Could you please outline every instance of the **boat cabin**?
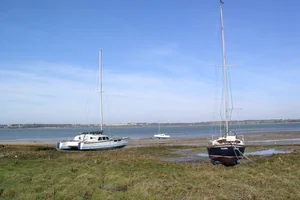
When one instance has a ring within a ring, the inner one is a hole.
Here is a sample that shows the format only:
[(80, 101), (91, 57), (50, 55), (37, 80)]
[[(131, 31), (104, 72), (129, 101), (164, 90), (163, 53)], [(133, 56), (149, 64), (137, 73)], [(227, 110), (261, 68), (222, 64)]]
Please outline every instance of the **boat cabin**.
[(104, 136), (103, 137), (99, 137), (98, 140), (98, 141), (105, 140), (109, 140), (109, 138)]
[(225, 137), (221, 137), (215, 140), (213, 140), (209, 142), (211, 146), (212, 145), (229, 145), (227, 144), (232, 145), (242, 145), (244, 144), (243, 140), (237, 138), (237, 136), (227, 136)]
[(111, 139), (108, 136), (100, 134), (94, 134), (96, 132), (93, 132), (93, 134), (88, 133), (82, 133), (79, 135), (75, 136), (74, 140), (77, 141), (95, 142), (102, 141), (108, 141)]

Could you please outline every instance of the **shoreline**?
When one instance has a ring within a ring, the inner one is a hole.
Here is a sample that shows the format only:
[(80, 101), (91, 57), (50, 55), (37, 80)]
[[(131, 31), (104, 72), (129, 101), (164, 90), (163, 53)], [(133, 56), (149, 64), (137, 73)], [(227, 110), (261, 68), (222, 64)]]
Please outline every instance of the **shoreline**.
[[(180, 127), (201, 126), (218, 126), (221, 124), (215, 124), (215, 122), (197, 122), (177, 123), (157, 123), (159, 122), (148, 123), (144, 122), (146, 123), (136, 124), (129, 124), (131, 123), (125, 124), (114, 125), (112, 124), (104, 125), (104, 127), (111, 128), (129, 128), (150, 127), (156, 127), (160, 124), (160, 126), (167, 127)], [(91, 128), (98, 128), (101, 126), (93, 125), (87, 125), (81, 124), (83, 125), (59, 126), (46, 126), (34, 127), (10, 126), (0, 127), (0, 130), (19, 129), (62, 129)], [(280, 122), (278, 119), (276, 122), (272, 122), (273, 120), (267, 121), (269, 120), (243, 120), (242, 123), (237, 122), (239, 121), (235, 121), (230, 125), (242, 125), (240, 126), (249, 125), (266, 125), (271, 124), (269, 125), (278, 124), (300, 124), (300, 120), (298, 121), (284, 121)], [(26, 124), (21, 124), (24, 125)]]
[[(270, 144), (274, 145), (275, 144), (300, 144), (300, 131), (277, 131), (275, 132), (250, 132), (244, 135), (245, 140), (247, 145), (259, 145), (263, 144), (265, 145)], [(151, 146), (162, 145), (171, 145), (202, 146), (206, 146), (207, 142), (211, 139), (211, 136), (204, 135), (196, 137), (181, 138), (161, 139), (148, 138), (134, 139), (127, 139), (128, 143), (127, 147)], [(24, 145), (28, 146), (32, 145), (39, 146), (56, 146), (57, 142), (43, 141), (6, 141), (8, 140), (0, 141), (0, 145)], [(214, 136), (215, 138), (219, 136)]]

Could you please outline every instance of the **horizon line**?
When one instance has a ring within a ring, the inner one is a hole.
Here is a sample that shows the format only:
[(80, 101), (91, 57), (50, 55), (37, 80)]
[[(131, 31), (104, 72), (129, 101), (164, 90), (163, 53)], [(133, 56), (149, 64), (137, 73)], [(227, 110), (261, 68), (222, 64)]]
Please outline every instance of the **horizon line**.
[[(103, 124), (106, 125), (125, 125), (150, 124), (187, 124), (204, 123), (223, 122), (225, 122), (222, 120), (218, 120), (220, 121), (207, 121), (189, 122), (131, 122), (115, 123)], [(0, 126), (7, 125), (23, 125), (30, 124), (34, 125), (34, 124), (38, 125), (40, 124), (45, 125), (49, 124), (47, 125), (100, 125), (100, 123), (8, 123), (6, 124), (0, 124)], [(299, 121), (300, 123), (300, 119), (294, 118), (296, 119), (292, 119), (293, 118), (289, 119), (256, 119), (238, 120), (231, 120), (231, 122), (246, 121)]]

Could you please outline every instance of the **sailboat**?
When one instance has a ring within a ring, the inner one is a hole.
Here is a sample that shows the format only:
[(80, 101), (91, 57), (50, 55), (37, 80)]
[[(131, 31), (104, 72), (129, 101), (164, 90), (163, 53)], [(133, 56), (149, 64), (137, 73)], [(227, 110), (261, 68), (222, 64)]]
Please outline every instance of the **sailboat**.
[(127, 141), (122, 138), (118, 138), (114, 139), (110, 138), (108, 135), (104, 135), (103, 124), (103, 118), (102, 97), (102, 92), (103, 94), (102, 87), (102, 50), (100, 50), (99, 53), (99, 67), (100, 89), (100, 130), (98, 131), (83, 132), (76, 136), (75, 136), (73, 140), (62, 141), (57, 143), (57, 149), (62, 150), (102, 150), (109, 149), (122, 148), (126, 146), (127, 145)]
[(160, 122), (158, 126), (158, 130), (157, 134), (154, 135), (154, 138), (163, 139), (169, 139), (170, 137), (171, 136), (165, 133), (161, 133), (160, 130)]
[(207, 147), (208, 154), (212, 164), (222, 164), (226, 166), (233, 166), (239, 164), (239, 160), (243, 158), (243, 154), (245, 150), (244, 136), (238, 136), (230, 130), (229, 106), (228, 105), (229, 100), (228, 96), (228, 85), (227, 81), (228, 81), (226, 56), (225, 43), (224, 25), (223, 14), (223, 9), (224, 1), (220, 0), (220, 15), (221, 19), (222, 39), (222, 45), (223, 65), (223, 69), (224, 99), (223, 97), (224, 102), (224, 106), (225, 122), (224, 120), (225, 125), (222, 131), (222, 135), (218, 138), (214, 140), (213, 138), (209, 143)]

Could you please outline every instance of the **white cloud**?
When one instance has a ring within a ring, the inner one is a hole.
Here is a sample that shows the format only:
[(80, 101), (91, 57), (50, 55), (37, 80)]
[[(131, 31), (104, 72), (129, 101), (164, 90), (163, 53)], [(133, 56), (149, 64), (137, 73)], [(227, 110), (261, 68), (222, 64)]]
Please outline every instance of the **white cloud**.
[[(158, 48), (152, 49), (143, 56), (136, 56), (140, 59), (135, 63), (143, 67), (132, 69), (128, 62), (118, 67), (119, 71), (114, 67), (104, 65), (104, 123), (155, 121), (170, 122), (204, 121), (213, 120), (213, 116), (220, 120), (219, 114), (221, 89), (216, 95), (216, 88), (214, 68), (208, 66), (208, 62), (196, 59), (192, 55), (187, 56), (179, 52), (177, 46), (163, 47), (165, 53), (161, 53)], [(87, 66), (75, 66), (67, 64), (50, 63), (39, 61), (25, 64), (16, 63), (4, 65), (0, 65), (0, 78), (1, 82), (0, 89), (2, 96), (0, 100), (0, 108), (4, 115), (0, 114), (0, 123), (99, 123), (98, 70)], [(300, 85), (296, 75), (299, 71), (294, 68), (289, 68), (283, 71), (261, 71), (257, 68), (238, 67), (231, 70), (231, 76), (233, 87), (234, 106), (243, 109), (240, 113), (241, 119), (292, 118), (298, 118), (300, 105), (297, 91)], [(155, 66), (155, 70), (149, 70), (149, 66)], [(220, 85), (221, 72), (219, 72), (219, 87)], [(237, 118), (236, 113), (232, 117)], [(143, 63), (147, 63), (144, 67)]]
[[(97, 70), (93, 70), (76, 67), (44, 63), (35, 63), (30, 65), (26, 65), (15, 69), (5, 69), (0, 70), (0, 76), (4, 83), (0, 87), (0, 93), (5, 94), (1, 100), (1, 106), (3, 111), (10, 114), (1, 116), (1, 123), (84, 123), (97, 123), (99, 110), (99, 98), (96, 92), (98, 88)], [(105, 119), (105, 123), (136, 121), (154, 121), (161, 116), (161, 120), (181, 121), (185, 121), (193, 117), (182, 117), (185, 116), (193, 116), (193, 114), (185, 114), (187, 111), (192, 112), (202, 108), (195, 105), (197, 105), (205, 100), (208, 94), (202, 95), (192, 88), (197, 87), (206, 87), (204, 83), (197, 80), (180, 78), (172, 78), (167, 76), (155, 77), (153, 75), (145, 73), (132, 73), (122, 74), (113, 72), (108, 70), (104, 70), (104, 103)], [(72, 74), (80, 74), (76, 77), (72, 78)], [(195, 91), (191, 93), (185, 91), (190, 89)], [(111, 112), (111, 117), (107, 116)], [(91, 121), (87, 122), (88, 117)]]

